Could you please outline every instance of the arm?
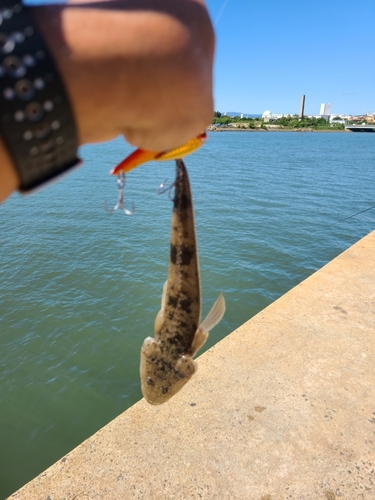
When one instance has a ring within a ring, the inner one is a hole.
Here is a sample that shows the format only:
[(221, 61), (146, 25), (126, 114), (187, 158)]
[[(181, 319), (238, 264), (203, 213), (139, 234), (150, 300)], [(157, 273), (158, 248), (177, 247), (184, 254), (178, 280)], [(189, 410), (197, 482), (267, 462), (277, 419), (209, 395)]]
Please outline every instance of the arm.
[[(80, 143), (109, 140), (122, 133), (130, 143), (143, 148), (160, 151), (181, 145), (206, 127), (212, 116), (212, 64), (214, 44), (214, 37), (211, 25), (203, 0), (120, 0), (76, 3), (66, 5), (52, 5), (33, 8), (33, 15), (55, 59), (71, 99), (77, 123)], [(18, 187), (17, 175), (5, 149), (0, 141), (0, 202)]]

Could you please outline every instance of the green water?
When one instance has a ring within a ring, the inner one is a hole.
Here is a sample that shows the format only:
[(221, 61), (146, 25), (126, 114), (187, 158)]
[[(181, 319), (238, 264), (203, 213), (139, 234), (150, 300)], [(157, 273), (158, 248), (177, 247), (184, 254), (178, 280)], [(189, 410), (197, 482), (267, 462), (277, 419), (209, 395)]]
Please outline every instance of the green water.
[[(0, 208), (1, 247), (0, 254), (0, 401), (1, 417), (0, 438), (0, 498), (4, 498), (43, 470), (139, 399), (139, 351), (144, 338), (152, 334), (154, 319), (159, 309), (162, 286), (167, 276), (170, 222), (172, 205), (167, 195), (157, 196), (158, 185), (166, 178), (173, 182), (174, 163), (144, 165), (128, 175), (125, 193), (128, 207), (133, 200), (137, 210), (132, 218), (120, 213), (109, 215), (103, 211), (103, 200), (115, 205), (117, 194), (115, 180), (108, 175), (108, 170), (131, 150), (119, 139), (110, 143), (81, 148), (85, 166), (46, 190), (27, 198), (15, 195)], [(375, 227), (375, 209), (336, 225), (338, 220), (375, 204), (375, 134), (285, 133), (227, 133), (211, 134), (206, 145), (187, 160), (194, 199), (201, 272), (204, 316), (222, 289), (228, 304), (224, 320), (210, 333), (207, 349)]]

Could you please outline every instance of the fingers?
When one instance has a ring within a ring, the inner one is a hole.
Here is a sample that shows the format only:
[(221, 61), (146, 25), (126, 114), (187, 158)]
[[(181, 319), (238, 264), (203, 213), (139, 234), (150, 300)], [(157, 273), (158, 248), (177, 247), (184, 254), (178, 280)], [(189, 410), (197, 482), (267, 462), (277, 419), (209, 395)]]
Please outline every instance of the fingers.
[(179, 146), (205, 129), (212, 119), (213, 108), (212, 87), (212, 67), (214, 47), (214, 35), (209, 17), (202, 0), (115, 0), (111, 2), (100, 2), (76, 5), (72, 4), (61, 6), (51, 5), (34, 9), (34, 16), (48, 43), (63, 77), (73, 104), (81, 143), (108, 140), (123, 132), (128, 141), (138, 147), (160, 151)]

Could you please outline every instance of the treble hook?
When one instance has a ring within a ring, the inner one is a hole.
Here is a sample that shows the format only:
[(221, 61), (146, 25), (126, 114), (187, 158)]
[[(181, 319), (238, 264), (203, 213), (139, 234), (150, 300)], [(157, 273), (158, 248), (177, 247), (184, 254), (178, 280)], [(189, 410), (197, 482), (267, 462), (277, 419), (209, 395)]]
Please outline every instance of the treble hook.
[(158, 195), (164, 194), (164, 193), (168, 192), (168, 196), (171, 201), (173, 201), (173, 199), (171, 197), (171, 193), (172, 189), (175, 185), (177, 181), (177, 179), (170, 185), (166, 187), (165, 186), (166, 181), (167, 183), (167, 179), (165, 179), (159, 186), (159, 188), (157, 192)]
[[(166, 184), (167, 180), (166, 178), (159, 186), (159, 188), (157, 192), (158, 195), (165, 194), (163, 193), (168, 192), (168, 196), (171, 201), (173, 202), (173, 200), (171, 197), (171, 193), (172, 189), (176, 184), (179, 179), (179, 177), (177, 176), (173, 183), (167, 187), (165, 187), (165, 182)], [(183, 161), (180, 159), (176, 159), (176, 165), (177, 165), (179, 161)]]
[(132, 203), (132, 209), (131, 211), (125, 208), (124, 203), (124, 189), (126, 181), (124, 172), (120, 172), (118, 176), (117, 185), (119, 191), (117, 204), (115, 205), (113, 209), (109, 209), (108, 210), (106, 200), (104, 203), (104, 208), (108, 213), (112, 213), (119, 209), (122, 209), (126, 215), (133, 215), (133, 214), (135, 210), (134, 205), (134, 203)]

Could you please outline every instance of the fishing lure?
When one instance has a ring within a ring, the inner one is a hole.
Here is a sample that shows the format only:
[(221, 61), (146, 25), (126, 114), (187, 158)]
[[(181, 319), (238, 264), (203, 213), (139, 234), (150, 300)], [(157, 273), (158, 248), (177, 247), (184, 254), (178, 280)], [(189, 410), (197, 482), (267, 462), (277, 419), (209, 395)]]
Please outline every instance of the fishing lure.
[(203, 132), (196, 137), (190, 140), (182, 146), (163, 152), (156, 152), (144, 150), (139, 148), (132, 153), (110, 171), (110, 175), (117, 175), (118, 198), (116, 205), (112, 209), (108, 209), (105, 201), (104, 208), (109, 214), (119, 209), (122, 209), (126, 215), (132, 215), (134, 212), (134, 203), (132, 206), (132, 210), (125, 209), (124, 199), (125, 174), (135, 168), (149, 161), (166, 161), (181, 158), (190, 154), (196, 150), (204, 144), (207, 138), (206, 132)]
[(119, 175), (122, 171), (124, 174), (146, 162), (151, 161), (164, 161), (178, 159), (188, 155), (195, 151), (199, 148), (206, 142), (207, 136), (206, 132), (203, 132), (196, 137), (190, 140), (182, 146), (163, 152), (156, 152), (144, 150), (139, 148), (127, 157), (110, 171), (110, 175)]

